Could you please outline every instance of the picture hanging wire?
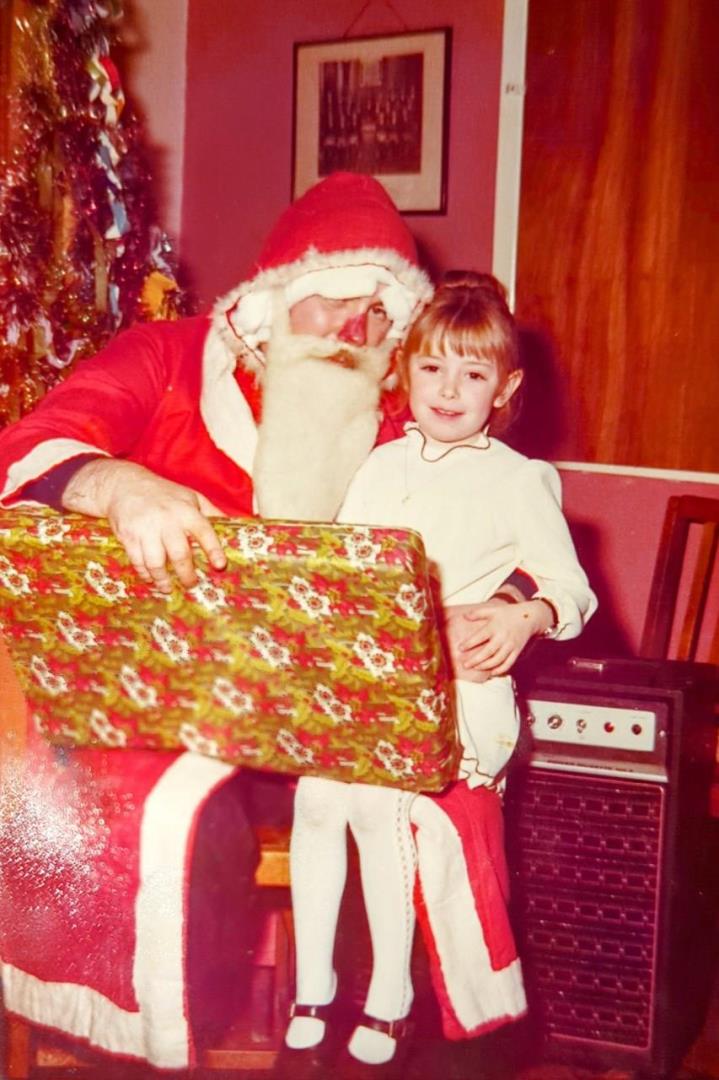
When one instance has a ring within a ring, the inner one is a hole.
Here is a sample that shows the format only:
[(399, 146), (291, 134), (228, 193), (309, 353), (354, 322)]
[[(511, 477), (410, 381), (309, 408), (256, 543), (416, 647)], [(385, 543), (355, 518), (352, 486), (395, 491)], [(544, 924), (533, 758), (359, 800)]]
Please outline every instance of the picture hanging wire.
[(403, 31), (410, 31), (410, 27), (389, 0), (365, 0), (365, 2), (342, 34), (342, 39), (347, 38), (354, 27), (355, 27), (367, 10), (375, 6), (385, 8), (389, 10), (395, 18)]

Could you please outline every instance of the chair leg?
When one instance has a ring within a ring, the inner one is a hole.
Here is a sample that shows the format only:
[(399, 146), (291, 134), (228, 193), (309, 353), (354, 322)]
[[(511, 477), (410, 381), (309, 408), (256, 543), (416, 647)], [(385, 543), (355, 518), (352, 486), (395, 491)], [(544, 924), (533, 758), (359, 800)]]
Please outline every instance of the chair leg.
[(278, 914), (276, 934), (276, 959), (274, 983), (274, 1026), (276, 1037), (281, 1045), (284, 1038), (285, 1028), (287, 1024), (290, 1004), (294, 996), (294, 932), (291, 908), (283, 908)]
[(6, 1072), (7, 1080), (27, 1080), (30, 1073), (30, 1043), (31, 1029), (28, 1022), (10, 1015), (6, 1015)]

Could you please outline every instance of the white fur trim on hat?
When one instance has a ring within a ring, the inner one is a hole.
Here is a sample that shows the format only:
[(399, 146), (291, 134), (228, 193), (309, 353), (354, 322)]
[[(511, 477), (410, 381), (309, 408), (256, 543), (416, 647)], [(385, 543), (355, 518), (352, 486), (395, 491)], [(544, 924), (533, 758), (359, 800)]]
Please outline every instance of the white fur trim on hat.
[(289, 307), (312, 295), (333, 299), (343, 299), (371, 296), (382, 287), (381, 299), (392, 324), (387, 337), (400, 338), (404, 336), (416, 301), (414, 293), (398, 281), (394, 274), (384, 267), (372, 263), (341, 267), (327, 267), (302, 274), (285, 285), (285, 296)]
[[(289, 282), (283, 289), (288, 308), (313, 295), (331, 299), (343, 299), (371, 296), (381, 288), (381, 300), (392, 323), (387, 338), (401, 339), (405, 334), (415, 303), (414, 295), (385, 268), (369, 264), (339, 268), (331, 267), (310, 271)], [(269, 340), (271, 335), (273, 310), (271, 290), (245, 294), (228, 316), (232, 329), (254, 349)]]
[[(295, 281), (321, 270), (341, 282), (346, 271), (373, 272), (376, 289), (382, 275), (387, 275), (385, 291), (382, 300), (393, 323), (390, 335), (398, 340), (403, 337), (411, 320), (422, 304), (430, 299), (433, 291), (429, 277), (417, 266), (393, 251), (368, 248), (333, 252), (328, 256), (311, 247), (301, 259), (262, 271), (218, 300), (213, 309), (212, 326), (233, 355), (241, 355), (243, 363), (249, 370), (260, 370), (265, 364), (257, 347), (269, 337), (273, 291), (279, 288), (287, 289)], [(368, 293), (354, 293), (354, 295), (368, 295), (375, 291), (373, 287)], [(334, 286), (344, 291), (344, 285)]]

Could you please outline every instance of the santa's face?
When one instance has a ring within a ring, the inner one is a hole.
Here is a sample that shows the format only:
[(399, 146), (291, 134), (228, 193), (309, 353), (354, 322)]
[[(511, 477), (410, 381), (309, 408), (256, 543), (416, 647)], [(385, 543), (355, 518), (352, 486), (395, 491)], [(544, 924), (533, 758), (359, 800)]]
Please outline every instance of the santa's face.
[(296, 334), (307, 334), (346, 342), (355, 345), (376, 347), (382, 343), (391, 325), (391, 321), (381, 301), (382, 286), (370, 296), (334, 299), (314, 294), (299, 301), (292, 306), (289, 313), (291, 331)]

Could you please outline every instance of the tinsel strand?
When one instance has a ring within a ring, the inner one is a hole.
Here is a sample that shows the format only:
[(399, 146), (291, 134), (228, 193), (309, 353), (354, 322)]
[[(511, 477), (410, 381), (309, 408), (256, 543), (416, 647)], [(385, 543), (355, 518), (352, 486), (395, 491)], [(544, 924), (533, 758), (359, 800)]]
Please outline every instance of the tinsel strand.
[(110, 0), (35, 0), (17, 26), (19, 82), (12, 90), (8, 110), (11, 127), (10, 160), (0, 164), (0, 425), (15, 419), (33, 406), (79, 359), (99, 351), (118, 330), (141, 318), (172, 318), (185, 313), (188, 300), (178, 287), (171, 245), (158, 223), (140, 125), (126, 111), (119, 75), (110, 55), (122, 17), (121, 3)]

